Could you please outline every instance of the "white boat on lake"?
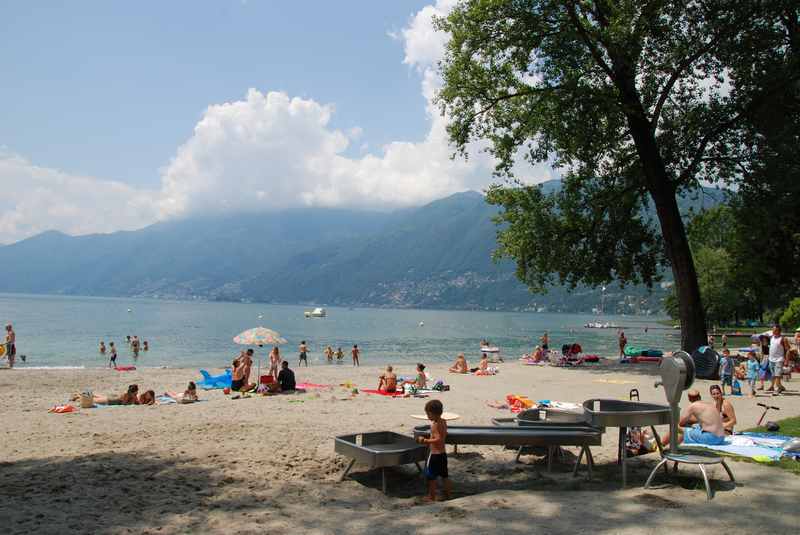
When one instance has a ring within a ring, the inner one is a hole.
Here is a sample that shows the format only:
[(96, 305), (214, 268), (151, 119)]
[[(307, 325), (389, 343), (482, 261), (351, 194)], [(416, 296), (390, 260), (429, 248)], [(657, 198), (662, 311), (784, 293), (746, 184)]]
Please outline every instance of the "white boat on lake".
[(310, 311), (305, 311), (304, 314), (306, 318), (319, 318), (326, 317), (327, 315), (326, 309), (318, 307)]

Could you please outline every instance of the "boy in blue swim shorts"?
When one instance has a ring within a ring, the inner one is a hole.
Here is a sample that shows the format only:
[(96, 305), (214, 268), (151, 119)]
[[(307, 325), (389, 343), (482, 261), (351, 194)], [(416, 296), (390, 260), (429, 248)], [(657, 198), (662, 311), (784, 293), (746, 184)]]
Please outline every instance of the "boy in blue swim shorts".
[(426, 403), (425, 408), (426, 415), (431, 422), (429, 438), (418, 437), (417, 441), (422, 444), (426, 444), (430, 447), (425, 473), (428, 483), (428, 494), (424, 501), (436, 501), (437, 478), (442, 478), (444, 499), (450, 499), (451, 487), (449, 478), (445, 445), (445, 440), (447, 433), (447, 426), (446, 421), (442, 419), (443, 405), (440, 400), (431, 400)]

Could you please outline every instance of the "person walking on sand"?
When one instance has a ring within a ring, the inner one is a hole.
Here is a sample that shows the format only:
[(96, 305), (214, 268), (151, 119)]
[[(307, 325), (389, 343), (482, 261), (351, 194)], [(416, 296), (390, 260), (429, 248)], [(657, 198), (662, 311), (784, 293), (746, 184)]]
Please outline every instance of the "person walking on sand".
[(307, 368), (308, 366), (308, 361), (307, 356), (308, 348), (304, 339), (299, 346), (299, 359), (298, 368), (304, 361)]
[(624, 331), (620, 330), (618, 338), (619, 352), (619, 357), (624, 359), (625, 355), (625, 349), (627, 345), (627, 339), (625, 335)]
[(112, 341), (109, 345), (110, 356), (109, 365), (110, 368), (116, 368), (117, 351), (114, 342)]
[(8, 358), (8, 367), (13, 368), (15, 363), (16, 355), (16, 336), (11, 323), (6, 325), (5, 345), (7, 360)]
[(781, 394), (785, 389), (782, 384), (782, 375), (784, 362), (787, 353), (790, 348), (788, 340), (781, 335), (781, 326), (776, 324), (773, 328), (772, 335), (770, 339), (768, 357), (769, 367), (772, 377), (770, 386), (766, 391), (774, 391), (775, 396)]
[(357, 344), (354, 344), (351, 352), (354, 366), (360, 367), (359, 359), (360, 353), (360, 351)]

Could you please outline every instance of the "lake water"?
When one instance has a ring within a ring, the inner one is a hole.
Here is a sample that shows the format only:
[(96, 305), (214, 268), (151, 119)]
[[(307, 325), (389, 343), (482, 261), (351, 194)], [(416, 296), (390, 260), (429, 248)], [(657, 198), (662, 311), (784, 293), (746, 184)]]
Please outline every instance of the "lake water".
[[(241, 348), (231, 338), (250, 327), (263, 326), (279, 331), (288, 341), (281, 351), (293, 363), (297, 357), (297, 346), (301, 340), (308, 340), (311, 365), (324, 363), (322, 352), (326, 345), (341, 346), (345, 354), (345, 364), (350, 365), (349, 349), (356, 342), (362, 350), (361, 364), (408, 363), (423, 361), (431, 364), (452, 361), (457, 353), (464, 351), (470, 361), (480, 356), (479, 343), (483, 337), (498, 346), (505, 358), (516, 358), (534, 347), (545, 330), (549, 331), (553, 349), (572, 342), (580, 342), (585, 352), (608, 356), (617, 354), (617, 329), (588, 329), (583, 327), (587, 322), (601, 320), (624, 326), (630, 344), (667, 350), (677, 349), (679, 342), (677, 331), (662, 326), (652, 317), (526, 313), (357, 308), (327, 308), (328, 318), (305, 319), (303, 306), (204, 302), (182, 302), (144, 299), (0, 294), (0, 321), (14, 323), (18, 352), (29, 357), (26, 364), (17, 361), (18, 367), (107, 367), (107, 358), (100, 355), (97, 348), (100, 340), (114, 341), (119, 350), (118, 365), (133, 364), (144, 367), (220, 367), (228, 365)], [(151, 349), (135, 358), (125, 343), (125, 335), (135, 335), (150, 342)], [(257, 355), (266, 356), (266, 350), (257, 351)]]

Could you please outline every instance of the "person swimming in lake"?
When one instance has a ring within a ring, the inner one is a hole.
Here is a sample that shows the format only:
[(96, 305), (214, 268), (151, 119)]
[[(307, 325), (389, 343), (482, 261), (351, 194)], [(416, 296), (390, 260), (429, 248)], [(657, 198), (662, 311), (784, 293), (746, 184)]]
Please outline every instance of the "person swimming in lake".
[(449, 372), (454, 373), (467, 374), (469, 370), (467, 362), (463, 353), (460, 353), (457, 357), (454, 365), (449, 368)]
[(378, 389), (389, 393), (393, 393), (397, 391), (397, 376), (393, 371), (393, 367), (390, 365), (386, 367), (386, 372), (380, 376), (379, 381)]
[(101, 340), (99, 346), (99, 351), (101, 355), (105, 355), (107, 350), (106, 347), (105, 342)]
[(344, 355), (342, 348), (338, 347), (335, 353), (336, 360), (338, 364), (342, 364)]

